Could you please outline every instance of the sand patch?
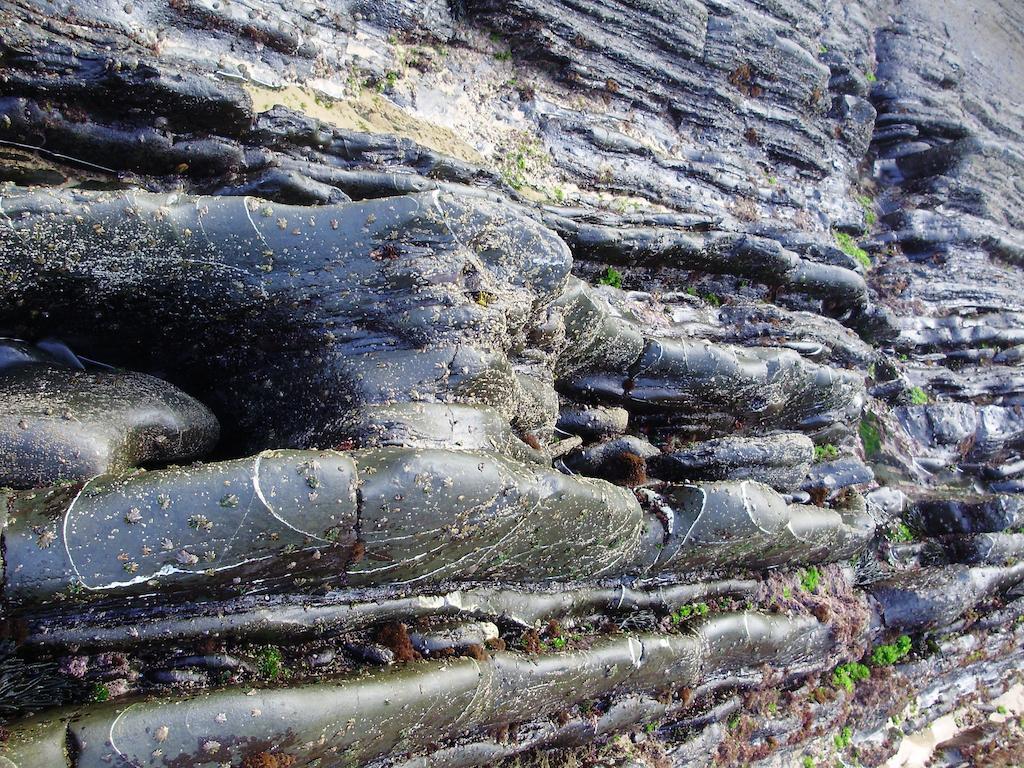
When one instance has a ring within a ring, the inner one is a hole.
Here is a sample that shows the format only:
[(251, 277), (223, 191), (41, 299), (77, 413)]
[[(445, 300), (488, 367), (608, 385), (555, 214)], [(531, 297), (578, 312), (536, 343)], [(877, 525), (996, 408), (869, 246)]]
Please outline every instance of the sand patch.
[(252, 99), (255, 111), (266, 111), (277, 105), (284, 106), (339, 128), (370, 133), (387, 133), (410, 139), (426, 147), (474, 164), (483, 164), (484, 160), (475, 149), (458, 138), (451, 130), (411, 116), (371, 89), (363, 89), (358, 96), (339, 100), (330, 99), (305, 86), (293, 85), (278, 89), (274, 89), (247, 83), (243, 86)]
[[(882, 768), (926, 768), (938, 747), (956, 737), (964, 729), (955, 722), (968, 710), (962, 709), (936, 719), (929, 727), (908, 735), (903, 740), (897, 753), (884, 763)], [(1011, 717), (1017, 717), (1024, 713), (1024, 685), (1018, 683), (1002, 695), (990, 702), (995, 707), (1004, 708), (1004, 712), (993, 712), (988, 718), (994, 722), (1002, 722)]]

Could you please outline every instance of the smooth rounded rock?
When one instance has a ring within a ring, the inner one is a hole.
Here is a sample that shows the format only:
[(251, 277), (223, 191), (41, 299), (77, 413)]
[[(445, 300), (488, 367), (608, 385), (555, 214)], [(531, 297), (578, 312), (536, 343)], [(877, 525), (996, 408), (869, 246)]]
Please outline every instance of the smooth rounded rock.
[(23, 488), (82, 481), (103, 473), (123, 471), (136, 466), (193, 460), (210, 452), (219, 438), (218, 422), (206, 406), (168, 383), (140, 373), (78, 370), (50, 363), (39, 362), (10, 368), (0, 373), (0, 485)]

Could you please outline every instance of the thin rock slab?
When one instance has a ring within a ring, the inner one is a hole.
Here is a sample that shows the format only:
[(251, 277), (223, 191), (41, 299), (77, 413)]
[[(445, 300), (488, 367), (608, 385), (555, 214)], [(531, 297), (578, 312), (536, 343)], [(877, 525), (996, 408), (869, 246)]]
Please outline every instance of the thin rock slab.
[(351, 585), (430, 583), (448, 580), (503, 580), (537, 582), (558, 578), (592, 578), (642, 572), (662, 531), (656, 520), (642, 511), (632, 493), (605, 482), (527, 466), (493, 455), (434, 451), (383, 450), (355, 455), (361, 478), (360, 537), (365, 543), (366, 557), (352, 564), (347, 574)]
[(550, 459), (545, 450), (532, 447), (517, 436), (497, 410), (481, 405), (406, 402), (368, 406), (357, 413), (346, 430), (359, 447), (396, 447), (462, 450), (492, 451), (526, 463), (550, 465)]
[(881, 622), (887, 627), (909, 632), (941, 628), (953, 623), (965, 612), (983, 600), (1020, 585), (1024, 580), (1024, 562), (1011, 565), (970, 567), (962, 564), (908, 571), (873, 585), (870, 590), (877, 605)]
[(829, 651), (833, 643), (826, 626), (813, 619), (744, 613), (708, 617), (686, 634), (629, 636), (606, 639), (586, 650), (530, 657), (510, 652), (497, 653), (488, 660), (461, 659), (451, 662), (402, 665), (355, 677), (291, 687), (259, 689), (228, 688), (192, 696), (107, 703), (54, 712), (14, 725), (0, 755), (4, 768), (106, 768), (112, 759), (139, 766), (175, 765), (184, 768), (206, 768), (271, 751), (292, 755), (303, 761), (353, 762), (361, 765), (378, 758), (411, 754), (461, 733), (510, 722), (526, 720), (607, 695), (664, 688), (665, 684), (694, 686), (703, 679), (726, 676), (767, 663), (781, 667), (808, 663)]
[(0, 514), (6, 571), (3, 595), (11, 609), (32, 612), (64, 599), (116, 601), (143, 594), (167, 597), (186, 591), (212, 598), (231, 597), (241, 590), (269, 592), (339, 584), (355, 587), (401, 587), (488, 581), (530, 584), (648, 576), (686, 577), (735, 566), (758, 568), (794, 562), (825, 562), (850, 556), (868, 544), (874, 525), (859, 495), (837, 510), (789, 504), (770, 487), (749, 481), (667, 486), (659, 493), (643, 489), (644, 507), (631, 492), (600, 480), (572, 476), (491, 453), (396, 448), (355, 451), (267, 451), (253, 457), (191, 467), (96, 478), (83, 485), (10, 494)]
[(578, 400), (620, 405), (654, 423), (675, 420), (701, 430), (728, 431), (741, 424), (763, 431), (780, 428), (811, 432), (836, 424), (849, 424), (859, 418), (865, 399), (863, 378), (855, 372), (810, 362), (793, 350), (763, 347), (744, 347), (683, 338), (649, 336), (627, 313), (581, 281), (573, 278), (552, 306), (562, 314), (566, 343), (556, 362), (555, 379), (559, 391)]
[(810, 438), (798, 433), (785, 433), (761, 437), (747, 438), (730, 436), (702, 442), (647, 459), (652, 474), (670, 481), (688, 480), (755, 480), (771, 486), (778, 490), (788, 490), (798, 487), (806, 476), (814, 456), (814, 446)]
[(334, 573), (351, 554), (357, 518), (355, 463), (340, 453), (279, 451), (263, 453), (251, 458), (132, 474), (99, 476), (82, 485), (14, 494), (3, 538), (6, 565), (10, 576), (3, 594), (9, 605), (42, 604), (75, 596), (83, 599), (161, 591), (222, 589), (236, 578), (251, 582), (286, 576), (286, 558), (294, 570)]
[(669, 486), (659, 494), (647, 491), (648, 504), (667, 519), (667, 535), (651, 573), (681, 575), (734, 568), (741, 562), (745, 568), (764, 568), (801, 562), (830, 562), (853, 556), (867, 545), (874, 533), (874, 521), (867, 512), (862, 497), (854, 496), (847, 507), (832, 509), (797, 504), (787, 505), (783, 497), (769, 487), (752, 481)]
[(212, 596), (236, 593), (240, 589), (277, 590), (338, 579), (355, 586), (495, 579), (534, 581), (612, 575), (643, 570), (661, 533), (658, 521), (644, 513), (631, 493), (599, 480), (573, 477), (490, 453), (384, 448), (345, 453), (334, 451), (269, 451), (244, 459), (121, 476), (100, 476), (81, 486), (11, 494), (3, 512), (3, 541), (7, 580), (3, 590), (8, 605), (37, 608), (55, 600), (117, 598), (146, 593), (168, 594), (189, 590)]
[(378, 590), (342, 589), (321, 596), (304, 594), (250, 595), (223, 600), (192, 601), (187, 615), (175, 603), (125, 608), (81, 605), (70, 619), (59, 608), (25, 618), (27, 645), (90, 648), (130, 647), (148, 643), (164, 644), (194, 642), (206, 637), (219, 636), (281, 644), (365, 629), (386, 622), (424, 618), (482, 619), (529, 629), (557, 619), (563, 626), (641, 611), (671, 612), (682, 605), (724, 596), (750, 599), (756, 596), (760, 582), (750, 579), (731, 579), (719, 581), (707, 580), (692, 584), (669, 584), (642, 590), (623, 583), (611, 586), (593, 586), (576, 583), (547, 584), (544, 588), (477, 587), (425, 594), (420, 591), (399, 592), (387, 587)]

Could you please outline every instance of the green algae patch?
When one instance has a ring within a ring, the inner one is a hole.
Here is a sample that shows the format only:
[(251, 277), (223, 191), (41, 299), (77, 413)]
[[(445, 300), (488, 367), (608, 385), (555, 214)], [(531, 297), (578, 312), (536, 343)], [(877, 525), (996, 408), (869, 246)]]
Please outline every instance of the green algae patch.
[(858, 662), (850, 662), (836, 667), (832, 677), (832, 682), (835, 687), (845, 689), (848, 693), (852, 693), (855, 687), (856, 683), (868, 679), (871, 675), (869, 667)]
[(822, 445), (816, 445), (814, 449), (814, 459), (815, 463), (819, 463), (836, 459), (839, 455), (839, 451), (834, 444), (829, 443)]
[(600, 285), (608, 285), (617, 288), (622, 288), (622, 275), (618, 271), (611, 267), (608, 267), (601, 275), (598, 281)]
[(862, 419), (859, 426), (859, 433), (864, 450), (865, 456), (870, 456), (877, 455), (881, 450), (881, 434), (878, 428), (876, 416), (867, 412)]
[(852, 236), (846, 233), (840, 232), (834, 232), (834, 237), (838, 245), (843, 252), (857, 260), (864, 268), (868, 270), (873, 266), (869, 256), (865, 250), (860, 247)]
[(871, 654), (871, 661), (874, 666), (890, 666), (901, 660), (908, 655), (911, 649), (911, 641), (908, 635), (901, 635), (894, 644), (883, 644), (874, 648)]

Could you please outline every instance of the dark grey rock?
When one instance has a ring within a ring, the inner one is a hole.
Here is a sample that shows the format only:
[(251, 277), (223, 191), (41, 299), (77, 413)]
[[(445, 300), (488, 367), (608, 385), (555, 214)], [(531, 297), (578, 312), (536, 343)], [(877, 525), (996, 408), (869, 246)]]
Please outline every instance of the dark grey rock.
[(79, 482), (100, 474), (123, 471), (131, 467), (192, 460), (208, 454), (219, 440), (219, 426), (214, 416), (204, 405), (164, 381), (138, 373), (77, 370), (48, 362), (9, 367), (0, 374), (0, 484), (20, 489), (68, 482)]
[[(214, 464), (92, 479), (81, 486), (2, 492), (5, 622), (24, 646), (0, 648), (0, 713), (28, 717), (6, 724), (0, 763), (80, 768), (120, 761), (188, 765), (346, 762), (421, 768), (485, 766), (530, 750), (593, 748), (612, 765), (665, 756), (674, 765), (735, 764), (766, 768), (848, 756), (834, 740), (849, 732), (863, 764), (883, 765), (907, 733), (966, 706), (981, 714), (1019, 665), (1021, 596), (1017, 499), (1022, 493), (1023, 149), (1019, 3), (853, 2), (579, 0), (320, 2), (0, 2), (0, 181), (0, 282), (0, 334), (33, 341), (0, 347), (0, 377), (56, 367), (71, 381), (150, 376), (198, 397), (224, 425)], [(510, 649), (485, 658), (410, 663), (366, 641), (383, 622), (422, 629), (448, 622), (494, 622)], [(846, 692), (831, 674), (905, 632), (913, 651)], [(294, 674), (271, 681), (253, 667), (207, 672), (214, 658), (255, 659), (259, 644)], [(627, 455), (642, 461), (647, 480), (631, 492), (593, 478)], [(800, 476), (810, 440), (840, 452)], [(44, 658), (85, 658), (81, 677), (62, 675)], [(146, 538), (162, 532), (189, 545), (156, 554)], [(87, 684), (103, 679), (114, 702), (88, 702)], [(542, 633), (541, 655), (528, 653), (530, 630)], [(775, 615), (734, 612), (746, 600)]]
[(814, 456), (813, 442), (804, 435), (787, 433), (757, 438), (726, 437), (695, 444), (648, 460), (652, 473), (667, 480), (754, 480), (770, 485), (778, 490), (785, 490), (799, 486), (806, 476)]
[(621, 434), (627, 430), (629, 412), (623, 408), (598, 406), (590, 408), (567, 408), (563, 407), (560, 411), (556, 427), (561, 431), (577, 435), (587, 440), (593, 440)]

